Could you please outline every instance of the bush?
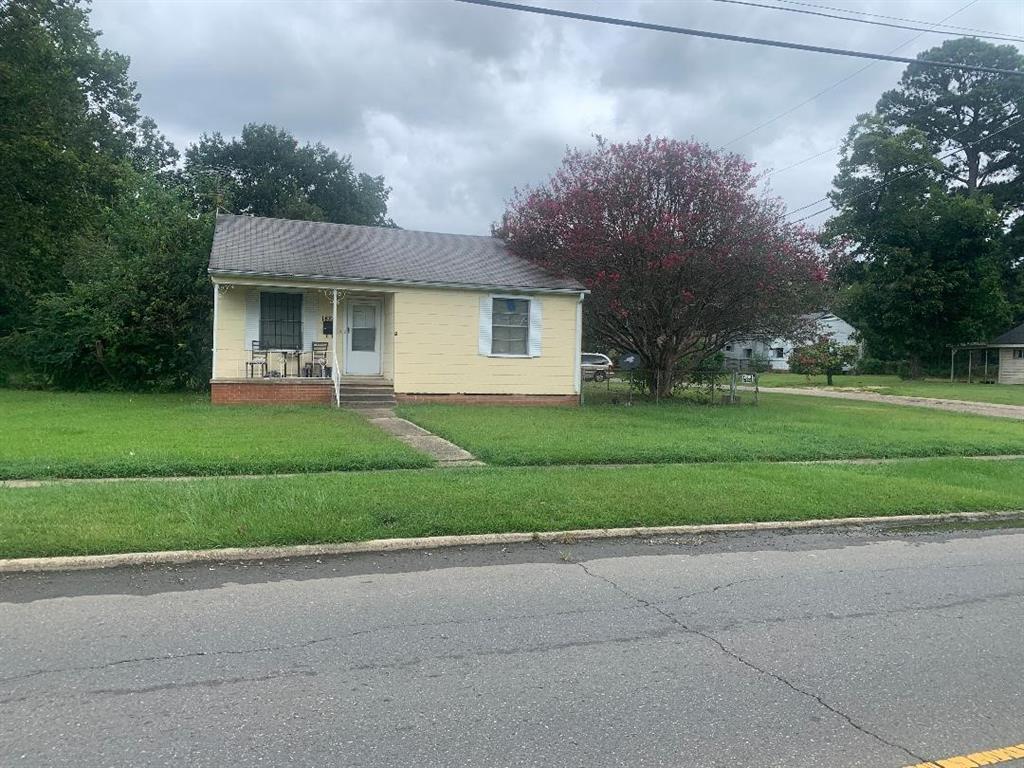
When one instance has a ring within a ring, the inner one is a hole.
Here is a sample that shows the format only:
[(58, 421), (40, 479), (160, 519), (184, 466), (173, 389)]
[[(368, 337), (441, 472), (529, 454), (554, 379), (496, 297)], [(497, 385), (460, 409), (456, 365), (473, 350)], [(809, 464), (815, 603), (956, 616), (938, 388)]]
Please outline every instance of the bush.
[(898, 361), (887, 361), (874, 358), (869, 358), (865, 357), (857, 362), (855, 368), (856, 373), (862, 375), (895, 375), (900, 364)]

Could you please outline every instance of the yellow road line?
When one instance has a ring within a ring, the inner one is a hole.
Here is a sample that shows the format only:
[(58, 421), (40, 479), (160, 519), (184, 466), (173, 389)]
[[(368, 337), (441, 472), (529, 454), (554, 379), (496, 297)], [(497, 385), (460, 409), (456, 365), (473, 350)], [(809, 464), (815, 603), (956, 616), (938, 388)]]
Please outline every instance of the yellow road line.
[(1016, 745), (964, 755), (956, 756), (930, 762), (919, 763), (905, 768), (975, 768), (1003, 763), (1024, 758), (1024, 742)]

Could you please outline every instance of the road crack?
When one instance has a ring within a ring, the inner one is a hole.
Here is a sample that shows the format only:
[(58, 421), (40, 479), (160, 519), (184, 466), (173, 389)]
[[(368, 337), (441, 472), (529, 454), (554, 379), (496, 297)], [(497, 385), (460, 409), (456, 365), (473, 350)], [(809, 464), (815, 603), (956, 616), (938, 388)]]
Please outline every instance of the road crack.
[(904, 746), (889, 740), (856, 721), (852, 717), (826, 701), (822, 696), (799, 686), (784, 677), (756, 664), (730, 648), (722, 641), (710, 633), (691, 627), (675, 616), (664, 610), (657, 605), (627, 590), (611, 579), (591, 570), (582, 562), (575, 563), (589, 576), (603, 582), (641, 606), (657, 613), (687, 634), (700, 637), (711, 643), (727, 656), (759, 674), (770, 678), (803, 696), (811, 699), (819, 705), (845, 722), (859, 732), (889, 747), (901, 751), (917, 762), (925, 762), (924, 758)]
[[(482, 619), (435, 621), (380, 625), (339, 635), (316, 638), (295, 643), (260, 646), (251, 648), (208, 651), (194, 651), (183, 653), (134, 657), (116, 660), (93, 665), (83, 665), (50, 669), (39, 669), (17, 675), (0, 678), (0, 684), (14, 683), (48, 674), (69, 674), (110, 669), (125, 665), (172, 661), (195, 658), (214, 658), (219, 656), (248, 655), (305, 649), (320, 644), (341, 642), (374, 633), (409, 629), (454, 627), (495, 623), (505, 623), (526, 620), (601, 613), (605, 609), (572, 609), (559, 611), (519, 614), (511, 616), (498, 615)], [(642, 606), (638, 606), (627, 610), (634, 610)]]

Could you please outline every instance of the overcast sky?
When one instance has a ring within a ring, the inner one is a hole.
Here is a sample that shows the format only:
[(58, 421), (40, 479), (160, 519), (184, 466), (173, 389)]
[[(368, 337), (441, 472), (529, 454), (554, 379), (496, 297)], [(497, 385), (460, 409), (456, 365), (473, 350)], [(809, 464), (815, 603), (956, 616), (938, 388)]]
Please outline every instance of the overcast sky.
[[(102, 44), (131, 57), (131, 73), (143, 95), (142, 106), (181, 151), (204, 131), (236, 136), (246, 122), (268, 122), (286, 128), (303, 141), (318, 141), (352, 157), (356, 170), (383, 175), (393, 190), (388, 211), (402, 228), (486, 235), (513, 189), (541, 182), (555, 170), (567, 146), (592, 147), (594, 133), (620, 141), (648, 134), (697, 139), (719, 147), (866, 66), (863, 60), (717, 41), (429, 0), (398, 2), (184, 2), (180, 0), (94, 0), (92, 24), (103, 32)], [(835, 171), (836, 148), (856, 115), (872, 108), (881, 92), (897, 83), (904, 65), (879, 62), (791, 113), (728, 146), (765, 169), (780, 169), (822, 151), (822, 157), (771, 176), (771, 187), (794, 209), (825, 195)], [(882, 52), (913, 56), (948, 37), (702, 0), (643, 2), (551, 2), (534, 4), (702, 29)], [(887, 0), (881, 1), (811, 0), (820, 4), (936, 22), (956, 12), (948, 23), (1024, 37), (1024, 0)]]

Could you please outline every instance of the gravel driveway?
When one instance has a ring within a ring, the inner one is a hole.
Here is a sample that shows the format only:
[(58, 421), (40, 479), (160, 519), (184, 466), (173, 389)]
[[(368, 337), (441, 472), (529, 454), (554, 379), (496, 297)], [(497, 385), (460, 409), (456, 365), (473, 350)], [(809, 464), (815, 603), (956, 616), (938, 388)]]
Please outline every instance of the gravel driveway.
[(863, 391), (839, 390), (830, 390), (814, 388), (784, 387), (765, 387), (759, 390), (763, 393), (777, 393), (854, 400), (923, 407), (955, 412), (1014, 419), (1024, 420), (1024, 406), (910, 396), (886, 395)]

